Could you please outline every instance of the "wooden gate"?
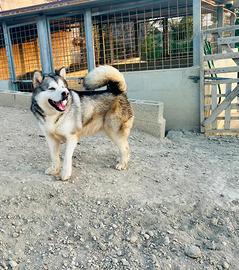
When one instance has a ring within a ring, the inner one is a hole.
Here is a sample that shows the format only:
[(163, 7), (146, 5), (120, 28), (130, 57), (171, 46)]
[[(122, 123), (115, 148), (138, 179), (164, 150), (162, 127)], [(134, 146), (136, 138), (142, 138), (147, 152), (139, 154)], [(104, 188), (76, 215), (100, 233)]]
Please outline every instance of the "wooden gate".
[(239, 41), (239, 36), (235, 36), (235, 31), (239, 29), (239, 25), (235, 25), (213, 29), (209, 29), (202, 32), (202, 43), (203, 45), (201, 67), (201, 125), (202, 131), (209, 135), (225, 134), (225, 135), (234, 133), (239, 135), (239, 91), (239, 54), (238, 49), (235, 48), (235, 44)]

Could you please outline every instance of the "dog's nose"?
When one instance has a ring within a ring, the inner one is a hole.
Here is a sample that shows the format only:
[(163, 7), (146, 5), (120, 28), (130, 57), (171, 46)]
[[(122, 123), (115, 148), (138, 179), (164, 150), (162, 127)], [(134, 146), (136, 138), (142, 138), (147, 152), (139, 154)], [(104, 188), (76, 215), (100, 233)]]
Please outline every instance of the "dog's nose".
[(61, 93), (63, 99), (66, 99), (68, 97), (69, 93), (70, 92), (65, 91)]

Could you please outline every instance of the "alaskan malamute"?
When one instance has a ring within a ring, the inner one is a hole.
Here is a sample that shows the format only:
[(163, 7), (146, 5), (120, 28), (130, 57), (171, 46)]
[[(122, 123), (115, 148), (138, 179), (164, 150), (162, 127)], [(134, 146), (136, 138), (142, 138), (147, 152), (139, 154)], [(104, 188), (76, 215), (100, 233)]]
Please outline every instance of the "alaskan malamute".
[[(90, 91), (76, 91), (68, 89), (66, 78), (66, 71), (64, 67), (56, 74), (50, 74), (43, 76), (41, 72), (37, 71), (34, 73), (33, 80), (34, 89), (32, 99), (31, 110), (37, 119), (40, 126), (45, 135), (49, 146), (52, 163), (50, 167), (46, 170), (46, 173), (55, 176), (60, 176), (62, 180), (66, 180), (70, 178), (72, 173), (72, 159), (73, 153), (78, 141), (81, 137), (94, 134), (100, 131), (104, 131), (114, 143), (118, 146), (121, 156), (120, 162), (116, 165), (116, 169), (123, 170), (127, 168), (129, 159), (129, 150), (128, 139), (133, 123), (134, 116), (132, 108), (126, 96), (126, 83), (122, 74), (116, 69), (110, 66), (101, 66), (96, 68), (87, 75), (84, 80), (84, 90)], [(66, 143), (66, 148), (64, 157), (62, 171), (60, 160), (60, 143)], [(94, 91), (94, 90), (107, 85), (107, 90), (102, 90)]]

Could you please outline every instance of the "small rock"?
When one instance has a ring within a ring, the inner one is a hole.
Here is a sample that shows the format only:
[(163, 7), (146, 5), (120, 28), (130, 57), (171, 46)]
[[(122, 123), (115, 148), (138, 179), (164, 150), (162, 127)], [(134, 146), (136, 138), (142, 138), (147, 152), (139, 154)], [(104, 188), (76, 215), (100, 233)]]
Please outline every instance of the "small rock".
[(115, 230), (116, 229), (119, 227), (115, 224), (112, 224), (112, 226)]
[(157, 258), (153, 253), (152, 256), (152, 260), (153, 264), (158, 264), (158, 262)]
[(79, 168), (80, 166), (81, 165), (77, 163), (73, 165), (75, 168)]
[(64, 259), (63, 264), (66, 268), (68, 265), (67, 261), (65, 260)]
[(12, 234), (13, 239), (14, 238), (15, 238), (19, 237), (19, 233), (15, 232)]
[(211, 221), (212, 225), (216, 226), (217, 224), (218, 226), (218, 219), (217, 218), (213, 218)]
[(18, 265), (14, 260), (9, 260), (9, 262), (8, 262), (10, 267), (12, 268), (10, 269), (15, 269)]
[(213, 241), (211, 242), (210, 242), (206, 244), (207, 248), (211, 250), (215, 250), (219, 249), (215, 242)]
[(106, 245), (102, 243), (99, 243), (99, 247), (102, 251), (106, 251), (107, 249)]
[(155, 236), (154, 235), (153, 231), (148, 231), (148, 235), (151, 237)]
[(108, 237), (108, 240), (111, 241), (114, 237), (113, 233), (112, 235), (111, 233)]
[(136, 243), (138, 241), (138, 237), (136, 235), (132, 235), (129, 239), (129, 242), (132, 244)]
[(222, 263), (222, 265), (223, 269), (229, 269), (230, 266), (229, 265), (226, 261)]
[(129, 266), (129, 262), (124, 258), (122, 259), (121, 260), (121, 261), (124, 267), (125, 266)]
[(0, 268), (4, 269), (8, 269), (8, 268), (5, 262), (1, 261), (3, 262), (0, 262)]
[(118, 263), (118, 259), (114, 258), (112, 258), (112, 262), (113, 264), (117, 264)]
[(118, 256), (123, 256), (123, 252), (120, 250), (118, 250), (117, 253)]
[(144, 238), (147, 240), (151, 237), (147, 234), (144, 234)]
[(65, 224), (65, 227), (69, 228), (71, 225), (69, 222), (65, 222), (64, 226)]
[(80, 237), (80, 240), (82, 243), (86, 241), (85, 240), (83, 237)]
[(164, 245), (168, 246), (170, 244), (170, 240), (168, 236), (165, 236), (164, 241)]
[(185, 248), (185, 253), (188, 257), (196, 259), (197, 258), (201, 257), (202, 255), (200, 248), (196, 246), (192, 245), (187, 245)]
[(68, 256), (68, 254), (64, 252), (63, 251), (62, 256), (63, 258), (67, 258)]

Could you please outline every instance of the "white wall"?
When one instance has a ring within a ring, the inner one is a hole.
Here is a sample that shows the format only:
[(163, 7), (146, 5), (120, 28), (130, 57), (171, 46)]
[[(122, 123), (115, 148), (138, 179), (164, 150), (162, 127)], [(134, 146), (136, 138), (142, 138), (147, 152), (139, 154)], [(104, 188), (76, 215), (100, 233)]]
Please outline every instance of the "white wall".
[(129, 72), (124, 73), (128, 86), (128, 98), (160, 101), (164, 103), (164, 117), (166, 120), (166, 130), (174, 129), (199, 130), (200, 116), (199, 82), (195, 83), (188, 76), (200, 76), (199, 67), (192, 67), (190, 68), (164, 70), (147, 71)]

